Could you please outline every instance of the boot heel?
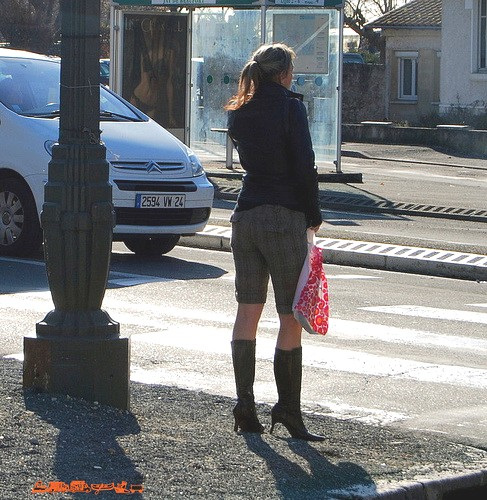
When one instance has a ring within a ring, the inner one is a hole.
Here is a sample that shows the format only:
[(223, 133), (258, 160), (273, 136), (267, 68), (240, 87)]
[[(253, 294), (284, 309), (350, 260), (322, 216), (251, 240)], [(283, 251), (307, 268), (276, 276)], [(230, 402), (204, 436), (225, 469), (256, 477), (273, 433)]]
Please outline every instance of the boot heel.
[(239, 428), (243, 432), (247, 432), (264, 433), (264, 427), (260, 423), (258, 419), (257, 414), (255, 410), (255, 406), (247, 406), (237, 403), (233, 411), (234, 416), (235, 420), (234, 431), (237, 432)]

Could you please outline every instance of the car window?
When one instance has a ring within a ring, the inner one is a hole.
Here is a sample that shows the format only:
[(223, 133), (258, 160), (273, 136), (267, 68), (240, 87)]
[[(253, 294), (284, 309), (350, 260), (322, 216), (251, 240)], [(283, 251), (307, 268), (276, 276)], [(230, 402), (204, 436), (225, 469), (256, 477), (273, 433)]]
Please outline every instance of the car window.
[[(59, 60), (43, 60), (3, 57), (0, 60), (0, 102), (13, 111), (24, 116), (37, 117), (54, 117), (59, 116), (60, 100), (60, 67)], [(117, 121), (123, 119), (134, 121), (144, 121), (145, 118), (128, 105), (115, 94), (100, 86), (100, 103), (101, 119)]]
[(100, 76), (107, 77), (109, 77), (110, 71), (109, 61), (100, 61)]
[(343, 63), (349, 63), (364, 64), (365, 62), (362, 55), (358, 53), (344, 53), (343, 56)]

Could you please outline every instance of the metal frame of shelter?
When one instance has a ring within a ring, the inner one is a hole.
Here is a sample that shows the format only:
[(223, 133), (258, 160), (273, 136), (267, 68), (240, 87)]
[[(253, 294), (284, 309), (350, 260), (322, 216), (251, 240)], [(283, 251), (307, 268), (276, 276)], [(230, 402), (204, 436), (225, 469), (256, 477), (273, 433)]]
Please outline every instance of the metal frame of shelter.
[(281, 41), (293, 47), (297, 54), (295, 73), (294, 90), (304, 94), (318, 167), (334, 166), (341, 175), (341, 120), (343, 21), (343, 0), (115, 0), (111, 6), (110, 88), (145, 112), (195, 150), (211, 152), (211, 144), (226, 144), (225, 136), (217, 133), (226, 130), (226, 114), (222, 106), (236, 90), (240, 70), (253, 52), (260, 44)]

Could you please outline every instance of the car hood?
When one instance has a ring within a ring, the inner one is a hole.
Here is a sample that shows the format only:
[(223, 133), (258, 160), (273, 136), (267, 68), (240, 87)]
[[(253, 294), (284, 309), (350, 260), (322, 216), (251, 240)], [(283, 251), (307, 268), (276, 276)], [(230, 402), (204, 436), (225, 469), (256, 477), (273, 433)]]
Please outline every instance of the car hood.
[(161, 161), (187, 162), (188, 156), (188, 149), (184, 144), (162, 127), (152, 120), (148, 122), (101, 122), (100, 127), (102, 131), (101, 138), (107, 149), (107, 160), (140, 160), (144, 161), (148, 160)]
[[(134, 161), (172, 161), (187, 164), (188, 160), (188, 148), (179, 140), (151, 119), (149, 121), (137, 122), (118, 121), (114, 122), (100, 121), (101, 139), (107, 148), (107, 161), (127, 160)], [(29, 125), (30, 131), (47, 141), (57, 141), (59, 133), (59, 119), (27, 118), (23, 118), (32, 121)]]

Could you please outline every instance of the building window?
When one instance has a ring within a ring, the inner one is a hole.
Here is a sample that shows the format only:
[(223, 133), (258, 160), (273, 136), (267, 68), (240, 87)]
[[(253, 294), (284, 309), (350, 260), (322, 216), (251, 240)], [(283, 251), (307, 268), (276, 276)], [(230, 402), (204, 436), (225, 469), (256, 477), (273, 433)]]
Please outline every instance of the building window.
[(418, 64), (418, 56), (417, 52), (399, 52), (395, 54), (398, 58), (398, 98), (402, 100), (417, 100)]
[(480, 0), (479, 17), (479, 70), (483, 71), (487, 70), (487, 0)]

